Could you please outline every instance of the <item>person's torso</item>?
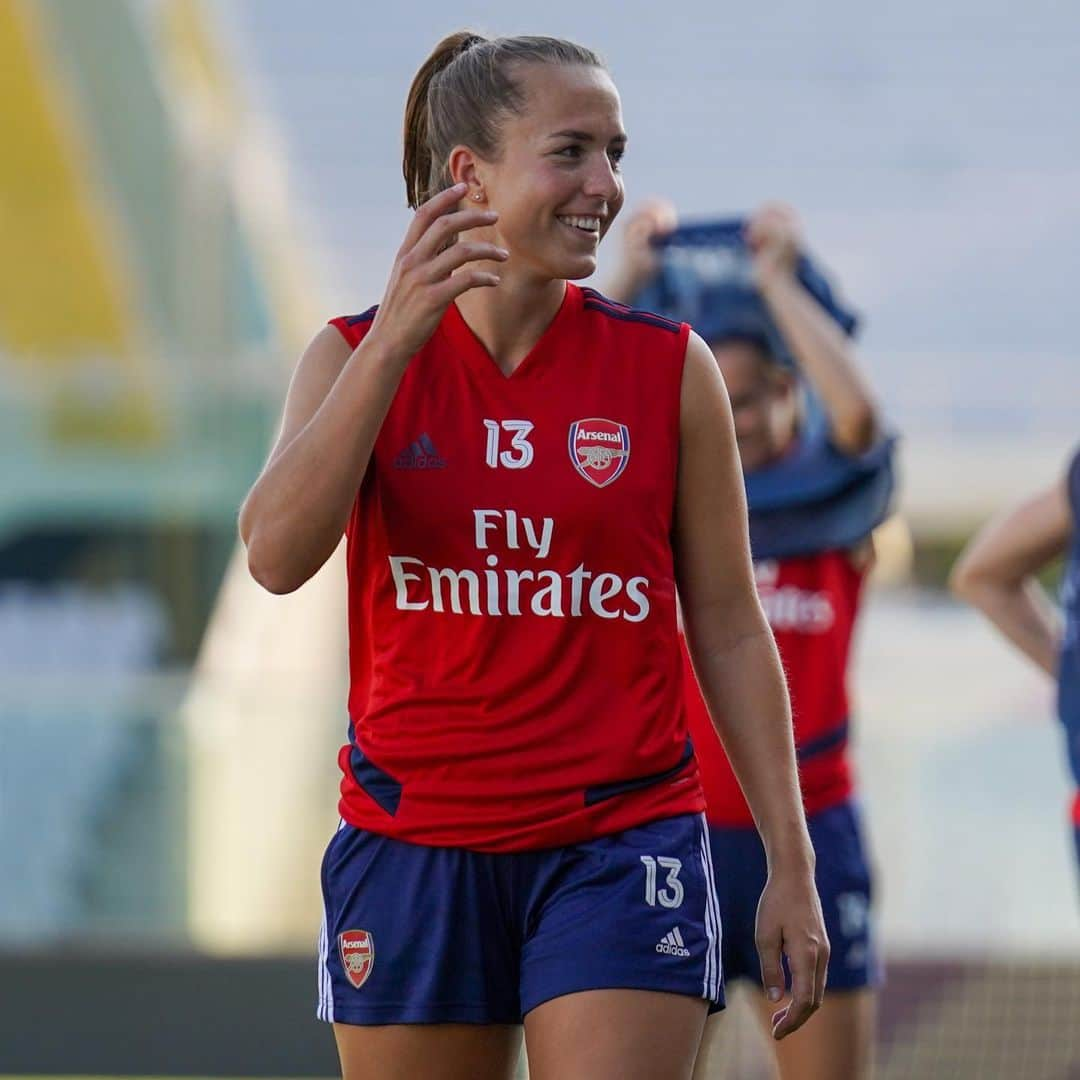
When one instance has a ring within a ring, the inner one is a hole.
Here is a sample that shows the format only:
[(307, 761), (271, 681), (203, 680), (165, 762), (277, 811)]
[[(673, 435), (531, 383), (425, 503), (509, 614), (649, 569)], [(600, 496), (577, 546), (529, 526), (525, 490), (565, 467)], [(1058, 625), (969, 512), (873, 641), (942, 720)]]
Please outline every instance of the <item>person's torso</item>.
[[(1071, 461), (1067, 476), (1068, 495), (1073, 524), (1073, 532), (1067, 557), (1061, 595), (1065, 624), (1059, 661), (1058, 710), (1066, 732), (1069, 762), (1075, 784), (1080, 788), (1080, 451), (1076, 451)], [(1080, 791), (1073, 802), (1073, 821), (1080, 827)]]
[[(688, 329), (611, 303), (570, 285), (562, 308), (533, 350), (510, 377), (503, 376), (452, 304), (431, 341), (412, 360), (383, 424), (348, 527), (351, 740), (342, 750), (342, 816), (352, 824), (412, 842), (498, 851), (555, 846), (703, 807), (696, 765), (689, 749), (679, 670), (671, 536), (678, 454), (679, 396)], [(363, 324), (342, 330), (355, 345)]]
[[(852, 774), (847, 752), (849, 713), (846, 674), (852, 636), (864, 574), (854, 563), (850, 552), (832, 550), (820, 554), (756, 561), (755, 572), (761, 603), (774, 634), (787, 679), (792, 708), (801, 786), (807, 813), (815, 813), (843, 803), (852, 794)], [(684, 642), (684, 680), (690, 729), (701, 770), (709, 821), (720, 826), (752, 827), (752, 815), (707, 713)]]

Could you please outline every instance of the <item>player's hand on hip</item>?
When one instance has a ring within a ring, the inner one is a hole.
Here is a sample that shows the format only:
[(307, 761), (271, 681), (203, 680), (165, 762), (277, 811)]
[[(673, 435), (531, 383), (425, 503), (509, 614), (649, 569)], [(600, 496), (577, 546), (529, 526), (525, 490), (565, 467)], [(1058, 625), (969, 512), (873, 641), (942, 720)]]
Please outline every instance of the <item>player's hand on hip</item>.
[(458, 184), (437, 194), (417, 209), (395, 259), (386, 289), (369, 336), (384, 341), (393, 355), (406, 362), (430, 339), (450, 303), (464, 292), (477, 287), (491, 287), (500, 283), (496, 265), (508, 259), (508, 252), (493, 242), (480, 237), (468, 240), (461, 237), (472, 230), (491, 228), (499, 217), (495, 211), (478, 208), (458, 209), (466, 190), (466, 184)]
[(820, 1006), (823, 1000), (830, 949), (812, 868), (800, 866), (798, 868), (771, 870), (758, 907), (756, 938), (760, 961), (763, 987), (770, 1001), (779, 1002), (784, 995), (785, 984), (782, 957), (786, 956), (791, 977), (791, 999), (772, 1015), (772, 1031), (774, 1038), (781, 1039), (798, 1029)]
[(771, 277), (795, 274), (802, 242), (799, 220), (793, 208), (783, 203), (767, 203), (752, 214), (746, 226), (746, 240), (751, 253), (754, 276), (759, 287), (764, 285)]

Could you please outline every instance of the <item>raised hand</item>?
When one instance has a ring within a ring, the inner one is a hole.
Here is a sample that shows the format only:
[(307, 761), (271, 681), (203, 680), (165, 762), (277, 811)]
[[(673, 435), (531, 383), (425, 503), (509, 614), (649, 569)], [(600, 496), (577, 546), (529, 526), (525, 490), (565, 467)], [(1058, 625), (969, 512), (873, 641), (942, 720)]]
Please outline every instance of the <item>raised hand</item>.
[(802, 240), (800, 223), (793, 208), (783, 203), (768, 203), (759, 208), (750, 218), (746, 228), (746, 238), (752, 256), (755, 279), (760, 288), (769, 278), (779, 275), (791, 275), (795, 273)]
[(395, 259), (377, 315), (368, 336), (383, 342), (395, 356), (404, 362), (414, 355), (430, 338), (450, 303), (471, 288), (497, 286), (501, 278), (494, 268), (483, 264), (504, 262), (510, 253), (492, 242), (459, 238), (470, 231), (492, 226), (498, 219), (497, 212), (475, 208), (458, 209), (459, 204), (466, 191), (466, 184), (458, 184), (430, 198), (417, 210)]
[(660, 257), (655, 241), (673, 231), (677, 223), (677, 215), (674, 205), (665, 199), (654, 198), (641, 203), (631, 214), (622, 232), (622, 248), (615, 272), (604, 284), (604, 291), (614, 299), (624, 302), (631, 302), (635, 295), (653, 279), (660, 267)]
[(644, 202), (634, 210), (623, 229), (623, 258), (629, 265), (631, 271), (646, 278), (651, 277), (659, 267), (659, 256), (654, 242), (671, 232), (677, 225), (677, 215), (674, 206), (667, 200), (655, 198)]

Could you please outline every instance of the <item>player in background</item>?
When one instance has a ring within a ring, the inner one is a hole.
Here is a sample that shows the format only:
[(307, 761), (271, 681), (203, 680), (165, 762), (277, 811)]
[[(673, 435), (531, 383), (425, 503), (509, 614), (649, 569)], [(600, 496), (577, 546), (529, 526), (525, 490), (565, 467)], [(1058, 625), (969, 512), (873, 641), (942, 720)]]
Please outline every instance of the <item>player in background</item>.
[[(820, 1004), (828, 953), (798, 785), (786, 690), (772, 637), (754, 588), (735, 438), (727, 395), (707, 346), (685, 326), (619, 305), (571, 283), (595, 272), (597, 246), (624, 202), (620, 164), (626, 141), (618, 94), (600, 59), (579, 45), (546, 37), (488, 39), (464, 31), (442, 40), (414, 78), (406, 111), (404, 168), (409, 204), (416, 209), (377, 309), (332, 320), (307, 349), (291, 382), (280, 437), (239, 515), (252, 575), (273, 593), (298, 589), (347, 535), (350, 650), (349, 740), (340, 754), (342, 824), (324, 855), (318, 1015), (333, 1023), (345, 1080), (510, 1077), (523, 1024), (533, 1080), (672, 1080), (690, 1077), (708, 1008), (721, 1003), (718, 920), (697, 765), (687, 735), (675, 607), (676, 580), (697, 669), (771, 855), (759, 916), (761, 964), (776, 995), (775, 1036), (795, 1031)], [(781, 1008), (783, 955), (793, 971), (792, 999)]]
[[(870, 921), (871, 881), (847, 750), (849, 715), (847, 682), (851, 640), (873, 551), (869, 529), (881, 519), (869, 517), (838, 546), (835, 537), (819, 530), (824, 515), (836, 511), (810, 502), (792, 509), (780, 551), (754, 552), (758, 588), (787, 674), (805, 804), (817, 858), (816, 876), (832, 950), (824, 1005), (814, 1023), (776, 1047), (777, 1064), (784, 1080), (846, 1080), (870, 1075), (875, 1024), (875, 986), (880, 976)], [(883, 452), (881, 419), (872, 389), (845, 334), (801, 283), (796, 273), (802, 237), (792, 209), (769, 204), (750, 217), (745, 231), (756, 291), (825, 414), (827, 433), (819, 453), (832, 469), (839, 457), (861, 461), (870, 451)], [(702, 770), (724, 932), (725, 980), (762, 980), (755, 961), (755, 898), (767, 876), (767, 861), (743, 793), (721, 748), (709, 736), (709, 715), (699, 693), (688, 656), (685, 671), (691, 729)], [(730, 395), (739, 450), (749, 491), (754, 481), (781, 477), (786, 463), (797, 459), (804, 470), (814, 462), (806, 453), (803, 406), (797, 372), (777, 362), (766, 336), (741, 333), (729, 337), (719, 333), (708, 340)], [(642, 206), (625, 225), (623, 259), (607, 289), (616, 298), (633, 300), (660, 271), (660, 243), (677, 226), (674, 207), (660, 199)], [(733, 1044), (732, 1019), (723, 1014), (710, 1019), (696, 1077), (719, 1074)], [(750, 517), (752, 537), (757, 513), (751, 496)], [(760, 1008), (767, 1025), (770, 1007), (766, 999)]]
[[(1070, 811), (1077, 858), (1080, 866), (1080, 450), (1075, 451), (1062, 478), (984, 525), (961, 553), (950, 576), (950, 588), (956, 596), (980, 610), (1021, 653), (1058, 682), (1058, 713), (1065, 730), (1068, 764), (1077, 789)], [(1061, 593), (1064, 621), (1035, 576), (1063, 554), (1067, 557)]]

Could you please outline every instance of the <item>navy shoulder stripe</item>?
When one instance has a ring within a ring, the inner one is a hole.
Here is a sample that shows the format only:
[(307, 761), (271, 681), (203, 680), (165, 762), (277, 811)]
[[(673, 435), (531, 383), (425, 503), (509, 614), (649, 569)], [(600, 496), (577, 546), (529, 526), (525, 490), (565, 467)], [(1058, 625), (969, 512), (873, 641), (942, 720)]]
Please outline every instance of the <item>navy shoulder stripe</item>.
[(614, 308), (626, 310), (631, 310), (628, 305), (618, 301), (615, 301), (601, 293), (597, 290), (590, 287), (583, 286), (581, 289), (582, 294), (588, 299), (602, 302)]
[(367, 323), (373, 321), (378, 309), (378, 305), (374, 305), (366, 311), (360, 314), (346, 317), (344, 321), (349, 327), (362, 323)]
[(592, 288), (583, 288), (584, 301), (583, 306), (586, 310), (594, 310), (621, 321), (642, 323), (673, 333), (680, 332), (680, 324), (650, 312), (632, 308), (607, 298)]
[(583, 307), (587, 310), (594, 310), (621, 321), (640, 323), (664, 330), (671, 333), (679, 333), (679, 325), (663, 318), (650, 313), (633, 309), (619, 309), (591, 300), (585, 300)]

